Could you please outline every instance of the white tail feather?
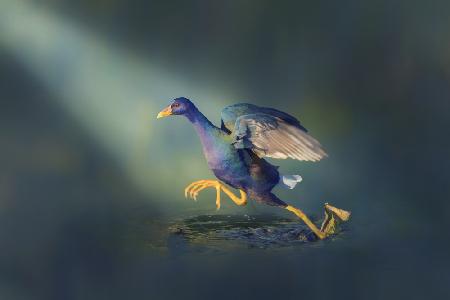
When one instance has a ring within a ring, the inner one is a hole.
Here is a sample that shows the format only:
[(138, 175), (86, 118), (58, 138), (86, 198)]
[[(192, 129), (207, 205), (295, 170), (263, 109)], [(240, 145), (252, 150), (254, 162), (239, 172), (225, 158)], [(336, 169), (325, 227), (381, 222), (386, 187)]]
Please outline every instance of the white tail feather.
[(280, 182), (282, 183), (284, 187), (291, 189), (293, 189), (297, 184), (298, 183), (302, 181), (302, 177), (299, 175), (283, 175), (281, 178)]

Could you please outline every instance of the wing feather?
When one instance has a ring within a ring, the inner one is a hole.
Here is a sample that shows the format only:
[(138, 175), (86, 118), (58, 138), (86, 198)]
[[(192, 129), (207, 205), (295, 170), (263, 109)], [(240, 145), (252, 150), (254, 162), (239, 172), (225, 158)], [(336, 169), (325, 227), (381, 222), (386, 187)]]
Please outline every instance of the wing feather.
[(314, 138), (303, 130), (302, 127), (297, 126), (291, 122), (290, 123), (278, 117), (263, 113), (256, 113), (239, 116), (236, 120), (233, 133), (234, 137), (233, 143), (236, 148), (248, 148), (253, 150), (257, 155), (281, 159), (291, 158), (303, 161), (318, 161), (327, 156), (320, 143)]
[(222, 110), (221, 115), (221, 126), (222, 130), (232, 133), (235, 129), (235, 126), (237, 118), (244, 115), (261, 113), (277, 117), (289, 124), (302, 129), (307, 133), (307, 129), (304, 127), (302, 125), (298, 119), (284, 112), (271, 108), (257, 106), (253, 104), (245, 103), (238, 103), (226, 107)]

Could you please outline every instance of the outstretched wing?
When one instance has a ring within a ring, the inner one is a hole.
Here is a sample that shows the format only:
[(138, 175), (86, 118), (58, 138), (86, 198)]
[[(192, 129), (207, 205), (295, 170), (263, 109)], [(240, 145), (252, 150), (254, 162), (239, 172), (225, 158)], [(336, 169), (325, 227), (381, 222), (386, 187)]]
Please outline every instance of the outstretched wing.
[(237, 118), (233, 128), (233, 143), (236, 148), (245, 148), (253, 150), (260, 157), (265, 156), (280, 159), (290, 158), (305, 161), (318, 161), (327, 156), (320, 143), (306, 132), (302, 126), (290, 120), (286, 120), (275, 115), (264, 113), (253, 113), (242, 115)]
[(298, 127), (306, 132), (308, 131), (304, 128), (296, 118), (284, 112), (275, 109), (257, 106), (252, 104), (244, 103), (240, 103), (225, 107), (221, 113), (222, 122), (221, 129), (230, 133), (234, 131), (235, 126), (237, 118), (238, 118), (244, 115), (262, 113), (277, 117), (289, 124)]

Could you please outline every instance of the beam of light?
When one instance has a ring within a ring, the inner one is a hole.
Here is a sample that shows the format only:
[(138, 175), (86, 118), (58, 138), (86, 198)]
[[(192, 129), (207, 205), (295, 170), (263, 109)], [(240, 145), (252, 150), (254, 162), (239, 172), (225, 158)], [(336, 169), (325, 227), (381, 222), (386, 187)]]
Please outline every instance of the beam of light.
[(161, 185), (163, 181), (171, 180), (181, 187), (188, 181), (179, 179), (188, 176), (193, 170), (206, 167), (200, 155), (187, 159), (182, 157), (166, 156), (175, 147), (196, 148), (188, 143), (193, 137), (193, 132), (186, 132), (187, 137), (178, 134), (176, 139), (170, 140), (170, 123), (156, 120), (156, 113), (172, 99), (178, 96), (186, 96), (211, 102), (200, 105), (209, 115), (217, 115), (221, 106), (226, 104), (221, 100), (234, 97), (200, 86), (195, 86), (158, 67), (154, 61), (134, 55), (129, 50), (115, 46), (110, 42), (40, 6), (18, 0), (4, 1), (0, 2), (0, 46), (16, 56), (30, 72), (51, 91), (55, 94), (60, 105), (67, 110), (102, 147), (106, 151), (119, 162), (131, 180), (144, 192), (151, 194), (158, 188), (169, 193), (173, 191), (172, 185)]

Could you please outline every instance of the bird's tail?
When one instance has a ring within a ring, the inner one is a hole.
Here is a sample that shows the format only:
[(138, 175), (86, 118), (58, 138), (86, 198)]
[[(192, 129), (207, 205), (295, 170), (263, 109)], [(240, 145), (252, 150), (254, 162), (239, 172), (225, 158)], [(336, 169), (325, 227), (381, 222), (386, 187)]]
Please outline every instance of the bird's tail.
[(302, 181), (302, 177), (299, 175), (282, 175), (280, 178), (280, 182), (284, 188), (293, 189), (298, 183)]

